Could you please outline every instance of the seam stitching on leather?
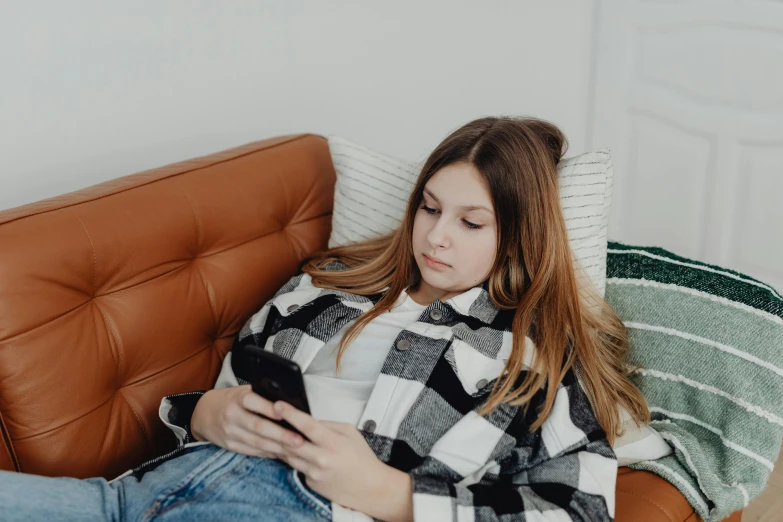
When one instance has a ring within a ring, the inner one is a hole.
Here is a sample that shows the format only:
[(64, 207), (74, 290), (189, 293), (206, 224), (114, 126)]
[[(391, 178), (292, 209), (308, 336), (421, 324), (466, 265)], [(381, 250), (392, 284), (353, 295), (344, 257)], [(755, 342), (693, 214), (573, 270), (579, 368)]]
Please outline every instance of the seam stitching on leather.
[(211, 315), (214, 323), (216, 327), (219, 327), (216, 311), (217, 306), (215, 302), (213, 293), (205, 278), (203, 271), (195, 261), (199, 259), (198, 250), (201, 246), (201, 230), (200, 219), (196, 211), (195, 205), (189, 193), (183, 188), (179, 187), (183, 194), (184, 194), (188, 201), (196, 223), (197, 240), (197, 250), (195, 258), (190, 262), (194, 265), (200, 276), (201, 281), (207, 294)]
[(0, 342), (15, 341), (17, 338), (57, 321), (83, 307), (91, 302), (93, 298), (90, 298), (83, 303), (54, 317), (23, 331), (16, 333), (9, 337), (5, 338), (0, 338)]
[(100, 404), (79, 416), (65, 422), (59, 425), (50, 428), (44, 431), (39, 432), (25, 437), (17, 438), (16, 441), (25, 440), (44, 435), (61, 428), (66, 426), (86, 416), (102, 407), (106, 404), (112, 399), (114, 394), (111, 394), (111, 396)]
[(10, 458), (11, 458), (12, 465), (16, 471), (21, 472), (21, 468), (20, 463), (14, 449), (12, 441), (9, 433), (8, 433), (1, 411), (0, 413), (0, 434), (2, 434), (3, 439)]
[(93, 241), (89, 232), (86, 226), (81, 218), (73, 209), (69, 207), (68, 210), (70, 210), (79, 221), (81, 225), (87, 236), (91, 246), (93, 258), (93, 267), (94, 271), (93, 276), (93, 289), (91, 299), (95, 298), (97, 291), (97, 257), (95, 247)]
[(122, 397), (128, 405), (135, 417), (141, 429), (145, 439), (150, 447), (154, 449), (152, 439), (146, 429), (138, 413), (125, 394), (123, 392), (121, 387), (117, 391)]
[[(86, 416), (100, 408), (113, 399), (113, 393), (107, 400), (81, 415), (64, 423), (41, 432), (24, 437), (15, 439), (17, 441), (24, 440), (47, 434), (70, 424)], [(206, 349), (211, 347), (213, 344), (208, 344), (207, 346), (190, 355), (184, 359), (143, 378), (125, 385), (117, 389), (117, 391), (129, 386), (135, 385), (166, 371), (173, 368), (182, 363), (197, 355)], [(233, 333), (220, 338), (221, 339), (230, 337), (236, 335)]]
[[(202, 348), (192, 354), (181, 360), (165, 368), (163, 368), (151, 374), (147, 375), (142, 378), (127, 384), (122, 387), (126, 387), (139, 384), (151, 378), (175, 367), (185, 362), (199, 354), (205, 350), (210, 348), (214, 345), (213, 341)], [(235, 332), (222, 337), (217, 338), (222, 339), (232, 337), (237, 334)]]
[(206, 293), (207, 293), (208, 301), (213, 322), (216, 328), (216, 332), (220, 330), (220, 326), (218, 323), (216, 311), (217, 306), (214, 300), (214, 296), (201, 268), (196, 264), (196, 269), (198, 272)]
[(117, 341), (117, 349), (115, 353), (117, 361), (115, 376), (116, 377), (124, 372), (124, 350), (123, 350), (120, 336), (113, 321), (110, 321), (96, 300), (92, 300), (93, 304), (98, 310), (104, 322), (104, 325), (108, 334), (108, 338), (109, 348), (112, 349), (112, 332)]
[[(189, 194), (185, 189), (180, 186), (179, 188), (185, 196), (188, 201), (196, 223), (197, 241), (197, 250), (201, 245), (201, 231), (200, 220), (196, 211), (195, 206), (192, 199)], [(195, 256), (198, 257), (198, 251)]]

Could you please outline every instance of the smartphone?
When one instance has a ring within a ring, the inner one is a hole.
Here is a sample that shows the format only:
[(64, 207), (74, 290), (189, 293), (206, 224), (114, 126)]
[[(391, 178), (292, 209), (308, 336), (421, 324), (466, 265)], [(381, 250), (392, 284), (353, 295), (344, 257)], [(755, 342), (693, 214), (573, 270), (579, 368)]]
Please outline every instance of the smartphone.
[[(242, 363), (236, 366), (241, 370), (242, 375), (236, 375), (250, 383), (254, 392), (272, 402), (279, 400), (286, 402), (306, 413), (310, 414), (310, 410), (303, 379), (302, 373), (298, 364), (291, 360), (265, 350), (255, 345), (245, 345), (242, 349)], [(293, 426), (284, 420), (273, 419), (263, 416), (269, 420), (276, 423), (285, 428), (299, 434), (308, 440), (306, 436)]]

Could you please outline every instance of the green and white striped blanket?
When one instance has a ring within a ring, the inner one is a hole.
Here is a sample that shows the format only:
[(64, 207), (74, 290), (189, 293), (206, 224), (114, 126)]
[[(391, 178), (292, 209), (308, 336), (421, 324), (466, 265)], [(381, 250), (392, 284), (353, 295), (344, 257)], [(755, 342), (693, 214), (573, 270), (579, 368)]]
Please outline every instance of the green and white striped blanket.
[(653, 419), (650, 425), (674, 448), (674, 454), (660, 459), (632, 464), (632, 468), (650, 471), (666, 479), (681, 491), (701, 517), (709, 522), (720, 520), (746, 505), (764, 489), (783, 442), (783, 298), (770, 286), (737, 272), (683, 258), (659, 248), (638, 247), (608, 242), (606, 298), (629, 329), (631, 344), (630, 364), (641, 366), (633, 375), (633, 379), (648, 401)]

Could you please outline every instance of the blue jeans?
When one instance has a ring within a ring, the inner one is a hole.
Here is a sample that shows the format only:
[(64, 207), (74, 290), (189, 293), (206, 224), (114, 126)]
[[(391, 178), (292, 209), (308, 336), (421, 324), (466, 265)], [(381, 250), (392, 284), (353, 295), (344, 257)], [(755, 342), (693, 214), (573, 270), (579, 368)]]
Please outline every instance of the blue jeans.
[(183, 454), (162, 463), (138, 479), (132, 474), (110, 482), (103, 478), (80, 479), (64, 477), (47, 477), (29, 474), (0, 471), (0, 519), (6, 522), (19, 521), (97, 521), (130, 522), (155, 520), (168, 522), (201, 521), (306, 522), (332, 520), (331, 502), (308, 487), (298, 472), (280, 460), (249, 456), (229, 451), (211, 443), (187, 448)]

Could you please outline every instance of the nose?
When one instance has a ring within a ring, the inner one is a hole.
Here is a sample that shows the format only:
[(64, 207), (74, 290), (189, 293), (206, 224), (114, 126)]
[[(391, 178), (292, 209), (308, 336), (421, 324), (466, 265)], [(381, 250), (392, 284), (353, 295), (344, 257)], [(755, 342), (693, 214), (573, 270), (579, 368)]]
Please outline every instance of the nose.
[(447, 220), (442, 217), (442, 214), (427, 235), (428, 242), (435, 248), (448, 248), (450, 241)]

